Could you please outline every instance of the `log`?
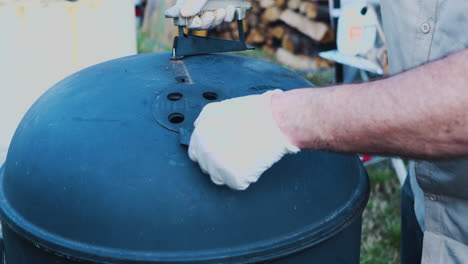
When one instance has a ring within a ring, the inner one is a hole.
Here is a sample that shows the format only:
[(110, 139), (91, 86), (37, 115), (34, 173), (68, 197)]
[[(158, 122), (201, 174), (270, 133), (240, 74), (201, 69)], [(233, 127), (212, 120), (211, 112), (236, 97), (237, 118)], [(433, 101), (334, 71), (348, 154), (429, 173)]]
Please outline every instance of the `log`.
[(315, 19), (318, 15), (318, 8), (317, 4), (309, 2), (304, 1), (303, 3), (302, 1), (299, 7), (299, 12), (304, 15), (308, 18), (311, 19)]
[(282, 48), (290, 52), (294, 52), (295, 46), (292, 40), (288, 37), (284, 37), (282, 40), (281, 45)]
[(266, 24), (274, 22), (280, 19), (281, 12), (280, 8), (276, 6), (273, 6), (266, 9), (265, 10), (261, 16), (262, 22)]
[(285, 33), (281, 40), (281, 47), (295, 54), (300, 54), (305, 55), (314, 56), (323, 49), (322, 45), (316, 42), (305, 36), (296, 30), (292, 29), (288, 29)]
[(252, 29), (249, 34), (246, 40), (247, 43), (252, 44), (260, 44), (264, 42), (265, 40), (265, 39), (264, 35), (260, 33), (257, 29)]
[(327, 6), (319, 5), (317, 5), (317, 15), (314, 19), (314, 20), (318, 21), (327, 22), (325, 23), (330, 23), (330, 16), (328, 4)]
[(246, 21), (250, 29), (251, 28), (255, 28), (258, 24), (258, 20), (259, 20), (257, 15), (252, 13), (253, 14), (248, 14), (245, 21)]
[(329, 27), (326, 33), (320, 42), (321, 43), (330, 43), (334, 41), (335, 39), (335, 35), (334, 31), (330, 28)]
[[(247, 43), (255, 46), (269, 54), (275, 54), (279, 50), (279, 57), (288, 64), (297, 68), (296, 64), (300, 64), (302, 68), (309, 64), (316, 68), (323, 67), (330, 67), (329, 62), (317, 58), (311, 59), (321, 51), (333, 48), (334, 33), (328, 24), (329, 18), (327, 1), (317, 0), (249, 0), (254, 7), (247, 13), (247, 17), (244, 21)], [(209, 32), (209, 37), (218, 37), (229, 39), (225, 36), (236, 39), (238, 38), (236, 22), (228, 25), (222, 25)]]
[(274, 44), (275, 43), (273, 38), (272, 37), (268, 37), (270, 38), (267, 38), (265, 42), (266, 46), (272, 47)]
[(282, 48), (283, 48), (293, 53), (299, 52), (299, 50), (301, 47), (301, 39), (299, 35), (289, 31), (289, 32), (286, 33), (282, 39)]
[(284, 26), (277, 26), (273, 28), (271, 32), (272, 32), (272, 36), (277, 39), (282, 39), (285, 34), (286, 31)]
[(265, 45), (260, 48), (267, 54), (271, 56), (274, 56), (276, 52), (277, 51), (270, 46), (266, 45)]
[(334, 62), (328, 60), (318, 56), (317, 55), (314, 59), (318, 68), (321, 69), (327, 69), (331, 68), (334, 64)]
[(248, 0), (252, 5), (252, 7), (250, 11), (247, 13), (258, 14), (260, 13), (262, 8), (261, 7), (258, 1), (259, 0)]
[(261, 7), (264, 8), (266, 8), (271, 7), (275, 5), (275, 0), (260, 0), (259, 2)]
[(282, 9), (284, 9), (286, 7), (287, 1), (285, 0), (276, 0), (275, 3), (276, 6)]
[(295, 10), (299, 9), (300, 3), (301, 5), (301, 0), (289, 0), (287, 4), (288, 9)]
[(295, 69), (300, 70), (315, 70), (325, 68), (329, 68), (329, 64), (324, 62), (324, 60), (319, 57), (311, 58), (308, 56), (300, 55), (296, 55), (282, 48), (279, 48), (276, 53), (276, 57), (278, 61)]
[(288, 9), (285, 9), (280, 16), (280, 20), (292, 27), (296, 29), (312, 39), (319, 42), (322, 41), (327, 34), (331, 29), (326, 23), (313, 21), (308, 18)]

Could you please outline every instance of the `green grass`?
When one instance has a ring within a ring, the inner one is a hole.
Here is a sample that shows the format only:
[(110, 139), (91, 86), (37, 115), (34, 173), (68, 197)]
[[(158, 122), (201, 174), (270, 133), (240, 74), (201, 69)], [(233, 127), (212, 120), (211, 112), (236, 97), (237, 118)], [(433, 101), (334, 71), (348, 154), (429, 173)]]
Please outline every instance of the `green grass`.
[(389, 168), (388, 163), (384, 165), (376, 165), (368, 169), (368, 172), (371, 183), (371, 194), (369, 202), (363, 216), (363, 226), (361, 248), (361, 264), (376, 264), (399, 263), (400, 229), (400, 188), (398, 180), (393, 171)]
[(141, 32), (138, 32), (137, 37), (137, 49), (138, 53), (158, 52), (167, 51), (171, 51), (172, 48), (162, 44), (156, 40), (149, 37), (145, 34)]
[(332, 84), (334, 81), (334, 70), (326, 70), (322, 71), (312, 72), (302, 74), (303, 77), (313, 84), (318, 87), (328, 86)]
[(255, 50), (251, 50), (236, 52), (232, 52), (232, 54), (235, 54), (249, 57), (258, 59), (272, 63), (276, 64), (280, 64), (278, 60), (277, 61), (275, 57), (269, 55), (262, 50), (260, 49), (253, 49)]

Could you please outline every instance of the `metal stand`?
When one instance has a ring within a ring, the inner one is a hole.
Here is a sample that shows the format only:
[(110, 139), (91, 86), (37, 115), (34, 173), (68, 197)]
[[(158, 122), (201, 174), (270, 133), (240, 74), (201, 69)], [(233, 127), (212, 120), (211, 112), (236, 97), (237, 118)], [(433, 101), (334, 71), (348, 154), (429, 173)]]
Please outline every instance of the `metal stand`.
[[(337, 63), (335, 65), (335, 83), (339, 84), (344, 82), (343, 64)], [(339, 15), (336, 15), (336, 12), (332, 12), (330, 17), (334, 31), (335, 35), (335, 39), (337, 39), (337, 29)], [(330, 0), (333, 11), (338, 10), (341, 8), (341, 0)]]
[(175, 37), (174, 42), (172, 53), (172, 59), (177, 60), (184, 58), (185, 56), (198, 55), (204, 54), (226, 52), (239, 51), (250, 50), (255, 48), (245, 45), (245, 37), (243, 25), (242, 20), (238, 20), (237, 23), (238, 27), (239, 39), (238, 41), (221, 39), (214, 38), (202, 37), (190, 35), (185, 34), (182, 26), (178, 26), (179, 36)]

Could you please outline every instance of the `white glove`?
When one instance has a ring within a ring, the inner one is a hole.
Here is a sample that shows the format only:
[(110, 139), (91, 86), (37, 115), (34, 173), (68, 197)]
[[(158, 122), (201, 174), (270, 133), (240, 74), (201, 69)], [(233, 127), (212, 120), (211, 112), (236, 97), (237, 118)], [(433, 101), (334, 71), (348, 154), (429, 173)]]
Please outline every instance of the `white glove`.
[(189, 18), (189, 24), (187, 28), (195, 30), (200, 30), (209, 29), (215, 27), (224, 22), (228, 23), (232, 22), (234, 18), (235, 10), (234, 6), (227, 3), (230, 1), (226, 1), (226, 7), (208, 11), (202, 12), (201, 11), (203, 7), (209, 0), (178, 0), (175, 5), (165, 11), (165, 17), (178, 17), (180, 16)]
[(262, 173), (288, 153), (296, 153), (301, 150), (292, 144), (276, 124), (271, 109), (271, 98), (274, 94), (281, 93), (281, 90), (273, 90), (260, 95), (254, 95), (232, 99), (206, 105), (195, 122), (195, 129), (191, 137), (189, 148), (189, 155), (192, 160), (199, 163), (202, 170), (209, 175), (214, 183), (220, 185), (225, 184), (233, 189), (244, 190), (252, 183), (256, 182)]

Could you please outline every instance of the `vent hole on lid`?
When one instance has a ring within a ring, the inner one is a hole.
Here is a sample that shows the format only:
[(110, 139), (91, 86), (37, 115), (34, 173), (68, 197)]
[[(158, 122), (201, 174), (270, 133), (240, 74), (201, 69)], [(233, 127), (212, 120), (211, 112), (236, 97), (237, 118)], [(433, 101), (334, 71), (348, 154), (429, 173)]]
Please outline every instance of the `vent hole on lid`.
[(171, 93), (167, 95), (168, 100), (172, 101), (176, 101), (180, 100), (183, 96), (181, 93), (175, 92), (176, 93)]
[(366, 15), (367, 11), (368, 11), (367, 7), (363, 7), (361, 10), (361, 15)]
[(217, 93), (213, 92), (204, 92), (203, 95), (204, 98), (208, 100), (216, 100), (218, 97)]
[(184, 121), (184, 119), (185, 119), (183, 114), (177, 113), (173, 113), (168, 116), (169, 123), (170, 122), (174, 124), (178, 124)]
[(176, 76), (175, 78), (177, 82), (178, 83), (183, 83), (181, 84), (186, 83), (190, 82), (189, 81), (189, 78), (186, 76)]

